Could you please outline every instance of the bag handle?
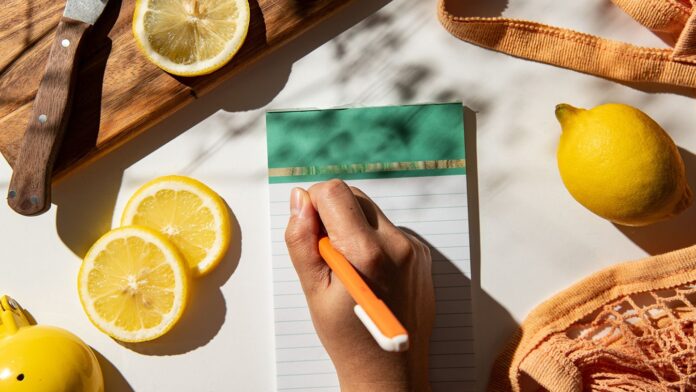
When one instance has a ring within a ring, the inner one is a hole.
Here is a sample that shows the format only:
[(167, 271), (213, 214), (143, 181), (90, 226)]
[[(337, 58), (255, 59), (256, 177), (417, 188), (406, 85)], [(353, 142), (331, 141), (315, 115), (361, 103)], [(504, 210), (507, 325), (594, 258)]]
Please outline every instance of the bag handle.
[(696, 0), (692, 0), (695, 4), (693, 10), (694, 10), (687, 22), (685, 27), (675, 47), (675, 59), (682, 61), (691, 61), (692, 63), (696, 63)]
[(690, 16), (690, 8), (689, 0), (612, 0), (614, 4), (619, 7), (637, 21), (649, 29), (663, 37), (670, 45), (674, 45), (678, 40)]
[(458, 38), (479, 46), (519, 57), (625, 82), (653, 83), (696, 88), (696, 12), (690, 15), (686, 5), (676, 0), (612, 0), (643, 24), (658, 31), (678, 36), (675, 49), (667, 49), (642, 47), (575, 31), (534, 22), (497, 17), (462, 17), (453, 15), (446, 9), (446, 0), (439, 0), (438, 17), (445, 29)]

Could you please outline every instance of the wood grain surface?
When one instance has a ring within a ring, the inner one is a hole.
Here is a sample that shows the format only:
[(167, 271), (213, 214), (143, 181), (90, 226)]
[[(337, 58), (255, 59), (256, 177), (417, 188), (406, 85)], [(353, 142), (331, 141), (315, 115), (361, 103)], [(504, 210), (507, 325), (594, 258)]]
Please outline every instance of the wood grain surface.
[[(151, 64), (137, 48), (131, 32), (131, 23), (135, 0), (110, 0), (103, 15), (85, 37), (78, 67), (76, 92), (65, 136), (54, 166), (54, 179), (62, 177), (80, 165), (95, 159), (122, 144), (212, 89), (238, 71), (279, 47), (346, 5), (351, 0), (250, 0), (251, 18), (249, 33), (243, 46), (230, 63), (212, 74), (193, 78), (184, 78), (171, 75)], [(64, 2), (51, 0), (4, 0), (0, 23), (0, 131), (0, 150), (12, 167), (17, 160), (35, 96), (43, 74), (56, 27), (62, 15)]]

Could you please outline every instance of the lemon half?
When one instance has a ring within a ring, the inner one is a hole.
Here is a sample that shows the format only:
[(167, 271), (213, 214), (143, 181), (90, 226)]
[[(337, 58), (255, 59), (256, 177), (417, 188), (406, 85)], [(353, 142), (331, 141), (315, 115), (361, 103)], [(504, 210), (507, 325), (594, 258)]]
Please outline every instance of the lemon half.
[(164, 334), (172, 328), (180, 318), (184, 310), (188, 295), (188, 270), (180, 254), (168, 241), (155, 231), (140, 227), (132, 226), (115, 229), (102, 236), (90, 249), (84, 259), (78, 275), (78, 286), (79, 298), (86, 313), (94, 325), (108, 335), (118, 340), (128, 342), (140, 342), (154, 339)]
[(242, 45), (247, 35), (250, 21), (250, 12), (248, 0), (138, 0), (135, 7), (133, 22), (133, 32), (138, 46), (150, 61), (171, 74), (183, 76), (196, 76), (211, 73), (226, 64), (236, 53)]
[(231, 236), (230, 217), (225, 203), (214, 191), (204, 184), (189, 177), (172, 175), (158, 178), (147, 183), (137, 190), (128, 202), (123, 213), (121, 222), (124, 227), (132, 224), (148, 227), (161, 233), (171, 241), (185, 258), (194, 276), (204, 275), (218, 265), (229, 247)]

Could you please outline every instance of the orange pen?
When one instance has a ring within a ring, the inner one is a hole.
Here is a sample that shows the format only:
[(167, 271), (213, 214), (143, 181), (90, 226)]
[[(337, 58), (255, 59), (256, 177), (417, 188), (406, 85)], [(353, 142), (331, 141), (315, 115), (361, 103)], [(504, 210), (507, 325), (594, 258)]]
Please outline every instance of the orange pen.
[(384, 302), (378, 298), (361, 277), (350, 262), (332, 246), (328, 237), (322, 237), (319, 242), (319, 252), (334, 273), (341, 281), (357, 304), (354, 308), (355, 313), (377, 342), (382, 349), (392, 352), (398, 352), (407, 351), (409, 344), (409, 340), (407, 331)]

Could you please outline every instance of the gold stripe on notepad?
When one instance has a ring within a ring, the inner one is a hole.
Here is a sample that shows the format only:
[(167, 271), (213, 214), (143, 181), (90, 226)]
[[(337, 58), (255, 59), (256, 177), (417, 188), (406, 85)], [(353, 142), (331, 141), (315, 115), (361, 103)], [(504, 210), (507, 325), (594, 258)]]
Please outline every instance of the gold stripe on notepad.
[(313, 166), (292, 167), (280, 168), (269, 168), (269, 177), (276, 177), (299, 176), (327, 174), (346, 174), (359, 173), (380, 172), (403, 171), (431, 170), (461, 168), (465, 168), (465, 158), (458, 160), (441, 160), (419, 161), (399, 162), (377, 163), (359, 163), (339, 165)]

